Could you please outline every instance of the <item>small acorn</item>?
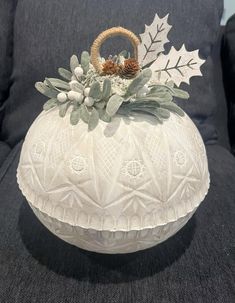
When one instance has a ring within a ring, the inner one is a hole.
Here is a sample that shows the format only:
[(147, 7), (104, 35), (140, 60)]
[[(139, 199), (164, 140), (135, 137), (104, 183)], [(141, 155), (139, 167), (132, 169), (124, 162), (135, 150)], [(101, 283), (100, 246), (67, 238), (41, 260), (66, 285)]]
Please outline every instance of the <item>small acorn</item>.
[(134, 78), (137, 74), (140, 69), (138, 61), (134, 58), (129, 58), (124, 61), (124, 64), (120, 65), (119, 64), (119, 69), (118, 74), (119, 74), (121, 78), (128, 79)]
[(105, 61), (102, 66), (102, 70), (104, 75), (113, 75), (118, 73), (119, 67), (118, 69), (118, 64), (113, 61), (114, 60), (109, 59)]

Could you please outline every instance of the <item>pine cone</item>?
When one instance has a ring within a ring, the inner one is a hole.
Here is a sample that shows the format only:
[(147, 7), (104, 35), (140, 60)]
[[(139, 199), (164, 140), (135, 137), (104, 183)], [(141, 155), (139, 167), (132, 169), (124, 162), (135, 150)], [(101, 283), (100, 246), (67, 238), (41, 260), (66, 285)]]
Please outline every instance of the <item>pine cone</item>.
[(103, 70), (102, 68), (104, 75), (110, 75), (117, 74), (119, 69), (118, 66), (113, 60), (109, 59), (105, 61), (102, 66), (103, 66)]
[(124, 65), (119, 66), (119, 70), (118, 72), (120, 76), (120, 77), (128, 79), (134, 78), (138, 72), (140, 68), (137, 60), (133, 58), (129, 58), (124, 61)]

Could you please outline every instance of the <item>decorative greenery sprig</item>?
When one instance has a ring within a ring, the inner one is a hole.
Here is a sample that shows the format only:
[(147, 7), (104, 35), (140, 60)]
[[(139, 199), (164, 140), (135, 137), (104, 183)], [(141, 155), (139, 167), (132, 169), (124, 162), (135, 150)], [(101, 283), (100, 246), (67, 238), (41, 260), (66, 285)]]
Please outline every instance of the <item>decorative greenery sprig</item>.
[[(151, 84), (152, 71), (148, 68), (143, 69), (133, 80), (116, 79), (116, 76), (100, 76), (94, 69), (90, 62), (90, 57), (88, 52), (83, 52), (79, 63), (77, 56), (73, 55), (70, 60), (70, 70), (59, 68), (58, 73), (64, 79), (51, 78), (47, 78), (42, 82), (38, 82), (34, 85), (38, 91), (50, 99), (44, 105), (44, 110), (48, 110), (57, 106), (61, 117), (65, 116), (68, 109), (72, 107), (70, 114), (70, 121), (72, 125), (76, 125), (80, 119), (88, 124), (88, 131), (94, 130), (100, 119), (106, 122), (110, 122), (115, 114), (120, 114), (129, 116), (135, 113), (144, 113), (154, 116), (159, 123), (169, 118), (171, 113), (183, 116), (184, 113), (173, 101), (175, 97), (185, 99), (189, 98), (188, 93), (175, 87), (173, 82), (169, 82), (165, 84)], [(116, 86), (120, 85), (120, 80), (125, 89), (122, 93), (117, 93)]]

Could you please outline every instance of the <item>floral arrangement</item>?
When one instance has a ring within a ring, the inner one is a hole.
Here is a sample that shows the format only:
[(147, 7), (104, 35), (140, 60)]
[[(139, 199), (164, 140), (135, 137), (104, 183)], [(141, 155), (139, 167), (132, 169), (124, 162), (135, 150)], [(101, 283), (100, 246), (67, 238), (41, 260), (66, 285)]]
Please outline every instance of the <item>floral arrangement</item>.
[[(190, 77), (201, 75), (200, 67), (204, 62), (198, 55), (198, 51), (188, 52), (184, 45), (177, 51), (173, 46), (168, 54), (164, 54), (164, 45), (169, 41), (167, 36), (171, 26), (167, 23), (168, 15), (162, 19), (156, 14), (153, 23), (145, 28), (145, 32), (140, 35), (141, 41), (131, 32), (119, 27), (110, 29), (100, 34), (95, 41), (91, 49), (91, 56), (87, 51), (82, 52), (80, 60), (74, 54), (70, 60), (70, 70), (59, 68), (58, 72), (62, 79), (52, 78), (47, 78), (42, 82), (37, 82), (35, 86), (37, 90), (50, 99), (44, 105), (44, 111), (58, 106), (60, 116), (64, 117), (71, 106), (70, 117), (71, 125), (76, 125), (80, 119), (87, 123), (90, 131), (96, 127), (100, 119), (106, 122), (112, 121), (112, 117), (118, 114), (130, 116), (140, 113), (154, 116), (157, 122), (162, 123), (169, 118), (171, 113), (184, 116), (183, 110), (174, 103), (174, 98), (188, 99), (190, 94), (178, 88), (182, 82), (189, 83)], [(135, 57), (131, 57), (127, 50), (106, 59), (99, 57), (99, 47), (104, 40), (116, 34), (121, 34), (127, 36), (135, 46)]]

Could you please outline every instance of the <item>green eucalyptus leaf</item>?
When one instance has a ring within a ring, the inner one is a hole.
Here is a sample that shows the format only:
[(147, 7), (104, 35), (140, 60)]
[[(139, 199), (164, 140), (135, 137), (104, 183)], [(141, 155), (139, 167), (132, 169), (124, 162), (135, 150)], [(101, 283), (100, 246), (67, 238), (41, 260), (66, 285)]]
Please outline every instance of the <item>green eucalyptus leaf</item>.
[(70, 115), (70, 122), (72, 125), (76, 125), (79, 121), (80, 117), (80, 112), (79, 108), (76, 107), (78, 106), (75, 106), (72, 111)]
[(99, 114), (99, 118), (103, 121), (108, 123), (111, 122), (112, 118), (108, 115), (104, 109), (97, 109), (97, 110)]
[(174, 81), (169, 81), (165, 84), (169, 87), (172, 88), (174, 88), (174, 84), (175, 86)]
[(147, 94), (146, 97), (150, 96), (151, 98), (151, 96), (156, 97), (160, 99), (169, 98), (169, 94), (172, 99), (172, 95), (167, 91), (160, 91), (158, 92), (154, 92), (156, 93), (152, 92)]
[(159, 124), (163, 124), (163, 120), (162, 119), (158, 114), (159, 113), (154, 112), (154, 115), (155, 119)]
[(158, 102), (154, 100), (155, 101), (150, 100), (146, 101), (144, 100), (143, 102), (140, 98), (140, 100), (136, 100), (135, 102), (132, 102), (128, 104), (126, 104), (122, 106), (123, 108), (127, 107), (129, 108), (144, 107), (148, 107), (148, 108), (150, 107), (155, 108), (160, 107), (160, 103), (158, 103)]
[(47, 86), (53, 90), (57, 90), (57, 91), (59, 90), (55, 87), (53, 85), (49, 79), (50, 78), (45, 78), (45, 82), (44, 82)]
[(169, 88), (165, 86), (160, 85), (156, 85), (152, 87), (151, 88), (149, 94), (153, 94), (164, 93), (169, 91)]
[[(66, 82), (62, 80), (54, 78), (47, 78), (54, 87), (67, 90), (70, 90), (70, 86), (69, 86), (68, 82)], [(46, 80), (44, 82), (46, 85)]]
[(184, 111), (174, 103), (172, 102), (167, 103), (161, 104), (161, 108), (169, 110), (171, 112), (175, 113), (180, 116), (184, 116)]
[(99, 115), (98, 111), (94, 108), (92, 108), (92, 109), (89, 120), (88, 125), (88, 130), (91, 131), (96, 128), (97, 124), (98, 126), (99, 119)]
[(80, 116), (82, 120), (86, 123), (88, 123), (90, 118), (90, 114), (86, 106), (87, 105), (81, 104), (80, 109)]
[(59, 113), (60, 117), (65, 117), (67, 111), (70, 105), (70, 102), (65, 102), (67, 103), (64, 103), (60, 105), (59, 106)]
[(159, 108), (155, 110), (156, 114), (161, 118), (165, 119), (169, 119), (170, 115), (170, 111), (166, 109), (160, 108)]
[(76, 55), (72, 55), (70, 59), (70, 68), (72, 72), (73, 74), (75, 69), (75, 68), (79, 66), (79, 62), (77, 56)]
[(77, 82), (75, 82), (71, 84), (71, 89), (74, 91), (81, 93), (83, 93), (84, 87), (81, 83)]
[(89, 69), (90, 57), (89, 53), (87, 51), (83, 51), (81, 55), (81, 65), (85, 74), (86, 74)]
[(172, 88), (169, 86), (161, 84), (157, 84), (153, 86), (152, 87), (150, 91), (150, 94), (162, 93), (169, 92), (171, 94), (175, 93), (174, 92), (173, 88)]
[(141, 111), (146, 109), (152, 111), (153, 111), (161, 106), (160, 105), (158, 102), (154, 101), (147, 101), (149, 102), (143, 101), (134, 101), (136, 102), (127, 103), (123, 103), (119, 110), (119, 113), (126, 115), (128, 115), (130, 111), (135, 111), (133, 110)]
[(154, 116), (154, 117), (158, 123), (162, 124), (163, 122), (163, 121), (155, 109), (146, 108), (142, 108), (140, 109), (135, 109), (130, 111), (129, 114), (131, 114), (131, 112), (136, 113), (140, 113), (149, 115)]
[(46, 112), (47, 111), (52, 108), (56, 106), (57, 104), (57, 99), (55, 98), (51, 98), (53, 99), (49, 99), (43, 106), (43, 108)]
[(158, 123), (162, 124), (163, 122), (163, 121), (156, 110), (151, 111), (150, 109), (144, 109), (144, 112), (151, 115), (155, 115), (154, 116)]
[(173, 96), (168, 92), (159, 92), (157, 93), (150, 93), (148, 94), (144, 97), (143, 98), (147, 99), (152, 100), (153, 97), (157, 102), (171, 102), (173, 100)]
[(59, 75), (65, 79), (70, 81), (72, 76), (72, 73), (69, 71), (63, 68), (59, 68), (58, 71)]
[(99, 109), (103, 109), (105, 107), (106, 103), (105, 101), (98, 101), (100, 102), (96, 102), (94, 106), (95, 106), (95, 108)]
[(138, 92), (150, 79), (152, 75), (152, 73), (151, 69), (147, 68), (146, 68), (131, 82), (127, 90), (126, 96), (131, 95), (132, 95)]
[(136, 101), (130, 103), (132, 104), (132, 103), (134, 104), (138, 102), (143, 102), (147, 105), (151, 103), (152, 102), (153, 102), (152, 104), (156, 103), (159, 107), (160, 105), (160, 99), (154, 96), (147, 96), (145, 97), (137, 98)]
[(58, 93), (58, 91), (57, 91), (53, 88), (47, 86), (47, 85), (42, 82), (36, 82), (35, 84), (35, 88), (42, 94), (50, 98), (56, 98)]
[(129, 54), (127, 50), (125, 50), (121, 51), (118, 55), (119, 56), (121, 56), (125, 58), (128, 58), (128, 54)]
[(100, 99), (101, 97), (101, 91), (100, 84), (97, 82), (93, 82), (91, 85), (89, 95), (89, 97), (92, 97), (94, 99)]
[(176, 88), (174, 88), (174, 85), (172, 86), (171, 82), (169, 82), (165, 85), (163, 85), (157, 84), (159, 85), (154, 85), (151, 89), (149, 94), (154, 94), (165, 93), (167, 92), (171, 94), (172, 96), (177, 97), (183, 99), (188, 99), (189, 97), (189, 96), (188, 92), (184, 91), (184, 90)]
[(114, 116), (122, 104), (124, 100), (124, 98), (118, 95), (115, 95), (111, 96), (107, 104), (106, 109), (107, 114), (112, 117), (113, 116)]
[(173, 96), (178, 98), (185, 99), (189, 99), (190, 96), (189, 93), (183, 90), (176, 88), (173, 89), (174, 93)]
[(105, 79), (103, 83), (102, 99), (107, 100), (109, 97), (111, 93), (111, 83), (110, 79)]

